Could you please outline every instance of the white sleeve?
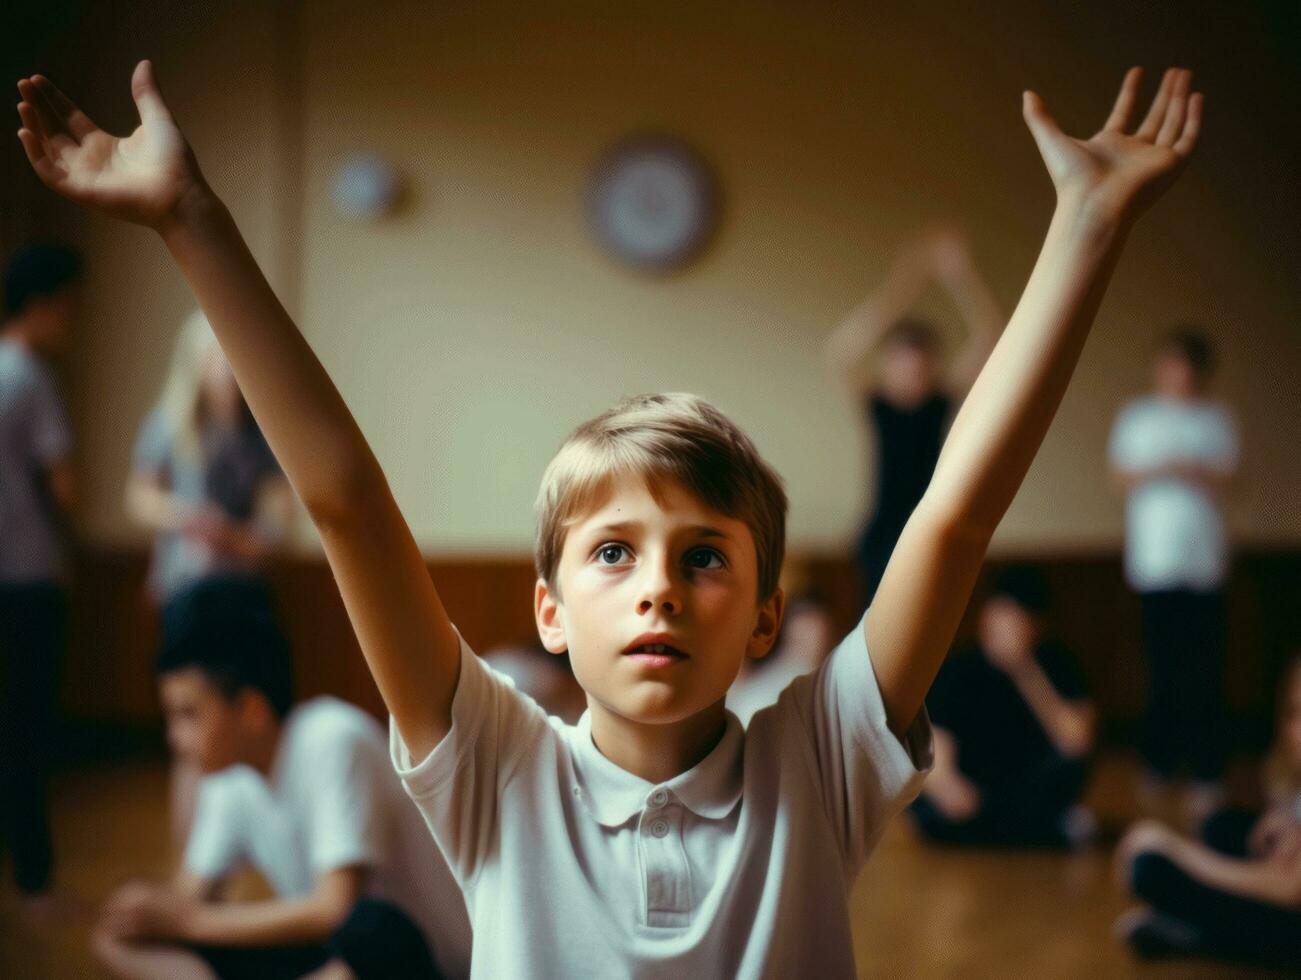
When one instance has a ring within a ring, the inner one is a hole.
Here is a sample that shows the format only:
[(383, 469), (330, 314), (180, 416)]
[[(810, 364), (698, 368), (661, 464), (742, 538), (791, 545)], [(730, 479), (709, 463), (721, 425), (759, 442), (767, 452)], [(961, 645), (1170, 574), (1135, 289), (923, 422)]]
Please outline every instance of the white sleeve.
[(933, 760), (932, 728), (924, 705), (901, 739), (888, 729), (882, 695), (867, 648), (863, 621), (859, 622), (816, 672), (796, 679), (781, 699), (792, 698), (812, 745), (821, 784), (824, 807), (839, 835), (842, 850), (851, 866), (856, 868), (870, 852), (888, 820), (916, 797)]
[(347, 731), (336, 731), (313, 741), (311, 792), (311, 803), (306, 821), (305, 836), (306, 857), (313, 873), (318, 875), (342, 868), (358, 865), (375, 868), (398, 856), (389, 854), (387, 799), (383, 780), (392, 778), (382, 751), (370, 751), (367, 742)]
[(543, 710), (515, 689), (512, 681), (483, 662), (461, 638), (460, 673), (452, 704), (452, 728), (424, 760), (414, 761), (390, 718), (390, 748), (392, 760), (407, 792), (415, 802), (463, 890), (474, 882), (486, 858), (493, 853), (499, 825), (498, 810), (500, 793), (518, 762), (552, 731)]
[(1239, 438), (1235, 422), (1230, 412), (1220, 407), (1213, 416), (1213, 424), (1208, 426), (1207, 441), (1204, 449), (1206, 462), (1225, 473), (1232, 473), (1238, 466), (1240, 449)]
[(1118, 415), (1111, 429), (1108, 446), (1108, 457), (1113, 467), (1124, 470), (1141, 470), (1150, 465), (1149, 453), (1145, 452), (1142, 443), (1140, 421), (1138, 417), (1138, 405), (1127, 405)]
[(232, 874), (246, 857), (244, 807), (241, 800), (240, 783), (238, 773), (224, 772), (202, 778), (199, 784), (195, 815), (184, 851), (183, 865), (188, 872), (203, 880), (217, 880)]

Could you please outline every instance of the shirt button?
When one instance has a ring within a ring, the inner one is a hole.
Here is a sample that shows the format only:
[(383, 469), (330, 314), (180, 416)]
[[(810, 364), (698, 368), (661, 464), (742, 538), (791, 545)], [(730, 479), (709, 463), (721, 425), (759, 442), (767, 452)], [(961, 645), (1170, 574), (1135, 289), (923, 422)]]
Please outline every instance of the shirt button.
[(653, 836), (657, 838), (665, 838), (669, 832), (669, 825), (667, 821), (661, 819), (653, 822), (650, 829)]
[(662, 788), (658, 788), (650, 795), (650, 801), (653, 806), (659, 807), (664, 805), (668, 800), (668, 792)]

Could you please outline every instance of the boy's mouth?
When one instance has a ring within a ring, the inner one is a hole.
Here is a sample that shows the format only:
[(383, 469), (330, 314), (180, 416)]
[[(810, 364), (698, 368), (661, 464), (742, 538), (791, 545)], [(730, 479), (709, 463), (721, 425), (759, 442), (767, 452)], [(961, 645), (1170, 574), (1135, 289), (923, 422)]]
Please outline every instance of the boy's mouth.
[(689, 655), (673, 642), (674, 638), (666, 634), (645, 634), (638, 637), (624, 649), (623, 656), (633, 656), (640, 661), (653, 665), (664, 665), (686, 659)]

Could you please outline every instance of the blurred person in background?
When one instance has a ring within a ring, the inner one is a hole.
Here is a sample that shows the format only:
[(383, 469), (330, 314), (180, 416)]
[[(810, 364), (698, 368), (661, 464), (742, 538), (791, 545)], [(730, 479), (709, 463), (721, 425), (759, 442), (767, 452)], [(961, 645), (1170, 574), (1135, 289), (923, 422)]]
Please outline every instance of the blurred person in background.
[(1141, 601), (1144, 647), (1149, 673), (1148, 701), (1143, 724), (1142, 747), (1146, 765), (1139, 798), (1146, 809), (1151, 809), (1171, 778), (1185, 771), (1193, 780), (1186, 800), (1190, 818), (1200, 822), (1222, 803), (1220, 781), (1227, 759), (1225, 694), (1225, 617), (1223, 592), (1229, 569), (1229, 546), (1222, 511), (1222, 498), (1239, 464), (1239, 441), (1231, 414), (1209, 391), (1215, 367), (1214, 349), (1202, 330), (1186, 324), (1169, 332), (1155, 351), (1152, 392), (1127, 404), (1117, 416), (1110, 437), (1109, 454), (1115, 483), (1125, 494), (1125, 576)]
[(57, 723), (58, 672), (65, 645), (67, 613), (64, 546), (75, 497), (71, 430), (51, 362), (66, 350), (79, 309), (84, 264), (77, 252), (58, 244), (35, 244), (13, 255), (4, 276), (5, 321), (0, 326), (0, 842), (9, 848), (25, 912), (37, 923), (54, 911), (51, 893), (53, 856), (46, 783)]
[(789, 592), (780, 633), (772, 651), (760, 660), (747, 660), (727, 696), (727, 706), (747, 727), (756, 712), (773, 704), (793, 680), (820, 667), (835, 645), (836, 634), (823, 596), (812, 589)]
[[(100, 964), (114, 977), (178, 979), (188, 977), (256, 978), (295, 977), (328, 967), (334, 977), (428, 978), (468, 974), (470, 935), (463, 899), (451, 873), (389, 763), (385, 732), (365, 711), (330, 696), (293, 703), (290, 646), (264, 608), (231, 606), (220, 582), (201, 582), (185, 591), (155, 667), (171, 750), (202, 774), (195, 817), (177, 876), (169, 883), (134, 881), (118, 889), (105, 905), (92, 940)], [(274, 897), (246, 902), (229, 898), (226, 885), (245, 866), (260, 871)]]
[(1080, 804), (1095, 743), (1096, 712), (1078, 663), (1068, 649), (1045, 638), (1044, 620), (1051, 600), (1045, 579), (1031, 567), (1012, 567), (1001, 573), (980, 612), (977, 643), (949, 656), (926, 700), (935, 730), (935, 765), (912, 809), (918, 830), (928, 839), (941, 843), (1014, 846), (1075, 847), (1091, 843), (1097, 832), (1096, 818)]
[(1275, 742), (1262, 773), (1267, 805), (1264, 815), (1237, 809), (1221, 810), (1205, 822), (1200, 844), (1154, 821), (1141, 821), (1127, 833), (1117, 851), (1118, 870), (1126, 888), (1146, 905), (1126, 912), (1117, 922), (1116, 933), (1143, 957), (1198, 956), (1259, 962), (1294, 970), (1301, 969), (1301, 653), (1294, 655), (1279, 688)]
[[(847, 316), (826, 342), (825, 355), (834, 374), (848, 384), (861, 407), (875, 447), (873, 510), (860, 535), (855, 556), (864, 588), (862, 606), (869, 605), (898, 538), (931, 479), (949, 421), (992, 350), (1003, 321), (997, 302), (976, 268), (965, 240), (955, 231), (944, 229), (915, 238), (898, 254), (883, 284)], [(958, 308), (968, 331), (966, 342), (946, 372), (940, 333), (932, 323), (907, 314), (933, 279), (943, 286)], [(875, 357), (872, 373), (864, 372), (864, 361)]]

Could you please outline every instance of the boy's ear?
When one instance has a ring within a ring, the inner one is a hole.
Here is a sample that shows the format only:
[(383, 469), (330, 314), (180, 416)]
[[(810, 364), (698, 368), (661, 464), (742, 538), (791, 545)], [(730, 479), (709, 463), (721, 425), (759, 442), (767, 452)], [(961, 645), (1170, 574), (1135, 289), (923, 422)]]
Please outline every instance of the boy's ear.
[(779, 633), (785, 609), (785, 598), (783, 590), (779, 586), (770, 597), (759, 607), (756, 625), (748, 641), (746, 653), (747, 657), (754, 659), (760, 659), (769, 653)]
[(558, 598), (548, 586), (544, 579), (538, 578), (535, 588), (535, 619), (540, 639), (546, 651), (557, 655), (565, 653), (568, 647), (563, 618), (563, 610)]

